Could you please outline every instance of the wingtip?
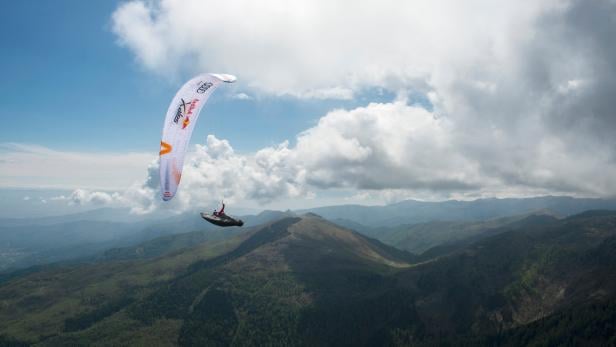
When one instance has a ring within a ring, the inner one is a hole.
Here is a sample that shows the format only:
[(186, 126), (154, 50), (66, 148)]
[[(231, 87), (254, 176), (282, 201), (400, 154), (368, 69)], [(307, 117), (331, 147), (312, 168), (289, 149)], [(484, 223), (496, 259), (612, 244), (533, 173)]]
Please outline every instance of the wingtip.
[(237, 80), (236, 76), (229, 74), (210, 73), (210, 75), (215, 77), (220, 80), (227, 83), (232, 83), (236, 81)]

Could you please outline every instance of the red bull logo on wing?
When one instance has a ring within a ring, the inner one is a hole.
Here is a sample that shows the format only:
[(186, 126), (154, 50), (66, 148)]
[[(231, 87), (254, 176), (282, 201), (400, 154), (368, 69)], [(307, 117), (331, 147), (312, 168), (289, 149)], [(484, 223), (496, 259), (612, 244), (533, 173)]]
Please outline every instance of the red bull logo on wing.
[(183, 122), (182, 123), (182, 129), (185, 129), (190, 123), (190, 116), (193, 112), (193, 111), (196, 107), (197, 104), (199, 100), (197, 99), (193, 99), (190, 103), (190, 105), (186, 114), (186, 116)]

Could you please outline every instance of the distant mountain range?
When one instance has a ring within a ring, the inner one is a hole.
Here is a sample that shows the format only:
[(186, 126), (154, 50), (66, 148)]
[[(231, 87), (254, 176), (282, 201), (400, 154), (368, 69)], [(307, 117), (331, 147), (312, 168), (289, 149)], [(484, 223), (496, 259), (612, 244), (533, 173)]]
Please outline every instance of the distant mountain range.
[[(285, 216), (292, 216), (312, 212), (338, 224), (357, 231), (393, 246), (418, 254), (441, 244), (479, 236), (485, 231), (506, 225), (510, 218), (519, 218), (529, 214), (545, 214), (563, 217), (591, 209), (616, 209), (616, 200), (590, 199), (579, 199), (567, 197), (540, 197), (525, 199), (484, 199), (472, 201), (423, 202), (410, 200), (384, 206), (341, 205), (296, 211), (264, 211), (256, 215), (241, 216), (248, 226), (258, 225)], [(104, 208), (65, 216), (25, 219), (0, 219), (0, 273), (42, 264), (64, 261), (81, 261), (92, 258), (100, 258), (101, 254), (111, 249), (126, 248), (123, 252), (144, 242), (181, 233), (191, 232), (202, 235), (196, 239), (185, 238), (197, 242), (235, 236), (241, 229), (227, 229), (228, 233), (216, 233), (217, 228), (203, 221), (196, 210), (176, 215), (165, 213), (145, 215), (132, 215), (125, 209)]]
[(383, 206), (343, 205), (323, 207), (296, 211), (298, 213), (312, 212), (341, 224), (355, 223), (362, 226), (373, 227), (395, 226), (399, 225), (423, 223), (435, 221), (478, 221), (532, 213), (539, 211), (563, 217), (589, 210), (605, 209), (610, 210), (616, 210), (616, 199), (588, 199), (568, 197), (547, 196), (531, 198), (481, 199), (470, 201), (462, 201), (452, 200), (440, 202), (428, 202), (409, 200)]
[[(0, 220), (0, 273), (35, 265), (78, 259), (82, 260), (96, 257), (99, 253), (112, 248), (131, 247), (156, 238), (194, 231), (205, 233), (206, 240), (220, 229), (204, 221), (197, 212), (193, 211), (164, 218), (159, 216), (141, 217), (132, 217), (128, 213), (109, 208), (82, 213), (50, 218), (35, 218), (30, 221), (21, 219)], [(272, 211), (265, 211), (257, 215), (242, 216), (247, 227), (261, 224), (288, 215), (288, 212)], [(226, 229), (227, 233), (218, 232), (222, 236), (229, 237), (238, 233), (238, 228)]]
[(230, 238), (181, 247), (162, 245), (182, 244), (186, 238), (196, 240), (194, 234), (178, 234), (158, 243), (153, 257), (110, 257), (95, 263), (58, 266), (13, 278), (0, 285), (0, 344), (88, 345), (94, 342), (109, 345), (420, 345), (609, 345), (616, 333), (614, 324), (616, 301), (616, 211), (590, 211), (562, 219), (532, 215), (507, 223), (507, 227), (481, 237), (431, 249), (419, 256), (398, 250), (311, 214), (299, 217), (289, 216), (249, 229)]

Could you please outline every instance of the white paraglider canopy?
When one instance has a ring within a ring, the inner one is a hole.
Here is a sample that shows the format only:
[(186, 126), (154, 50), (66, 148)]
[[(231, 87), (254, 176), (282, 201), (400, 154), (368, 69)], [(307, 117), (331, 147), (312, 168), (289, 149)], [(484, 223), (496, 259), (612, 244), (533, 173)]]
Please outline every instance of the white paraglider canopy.
[(176, 94), (168, 109), (163, 127), (160, 154), (160, 178), (162, 199), (167, 201), (173, 198), (176, 194), (182, 173), (184, 158), (189, 141), (201, 110), (214, 90), (222, 83), (231, 83), (236, 81), (236, 76), (225, 74), (202, 74), (193, 78), (183, 85)]

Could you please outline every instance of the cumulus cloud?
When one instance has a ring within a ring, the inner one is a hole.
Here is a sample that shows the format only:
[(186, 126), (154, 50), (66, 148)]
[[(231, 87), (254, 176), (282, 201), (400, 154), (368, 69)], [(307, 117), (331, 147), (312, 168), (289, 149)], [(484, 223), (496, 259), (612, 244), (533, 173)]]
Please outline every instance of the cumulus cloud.
[(160, 197), (157, 160), (150, 163), (146, 180), (119, 194), (77, 191), (65, 199), (77, 203), (118, 203), (131, 207), (134, 213), (143, 213), (164, 209), (178, 212), (214, 203), (223, 198), (230, 203), (251, 201), (265, 203), (285, 198), (311, 198), (316, 192), (332, 189), (345, 189), (356, 192), (349, 200), (394, 202), (407, 198), (441, 199), (448, 198), (514, 197), (548, 194), (562, 194), (592, 196), (606, 196), (616, 192), (616, 184), (612, 178), (616, 173), (616, 165), (605, 150), (589, 158), (584, 150), (572, 151), (559, 137), (551, 136), (529, 139), (522, 145), (500, 135), (498, 128), (485, 136), (495, 137), (489, 147), (479, 152), (448, 118), (440, 118), (423, 107), (408, 104), (406, 100), (400, 99), (389, 103), (375, 103), (349, 110), (334, 110), (323, 116), (316, 125), (299, 134), (293, 147), (287, 141), (249, 154), (237, 154), (228, 141), (209, 135), (205, 145), (197, 145), (188, 154), (178, 195), (169, 203), (162, 203)]
[(375, 103), (352, 110), (335, 110), (323, 117), (316, 126), (300, 134), (297, 140), (295, 154), (311, 174), (306, 178), (310, 184), (320, 187), (355, 187), (361, 189), (379, 189), (408, 188), (442, 190), (455, 190), (476, 188), (480, 182), (480, 177), (475, 164), (460, 155), (452, 142), (452, 128), (446, 119), (438, 119), (431, 113), (423, 108), (408, 105), (402, 100), (397, 102), (382, 104)]
[(298, 197), (308, 193), (301, 178), (301, 168), (296, 167), (293, 161), (289, 157), (291, 153), (286, 142), (273, 148), (269, 147), (248, 155), (237, 154), (226, 140), (221, 140), (210, 134), (205, 145), (195, 145), (195, 151), (188, 154), (188, 160), (183, 173), (180, 191), (173, 201), (179, 209), (186, 209), (193, 205), (218, 201), (223, 198), (230, 202), (248, 200), (267, 202), (282, 197)]
[(368, 0), (357, 6), (348, 3), (304, 0), (290, 3), (281, 0), (224, 2), (193, 0), (184, 1), (164, 0), (160, 1), (130, 1), (119, 6), (112, 16), (112, 26), (121, 43), (128, 47), (145, 66), (157, 72), (174, 73), (190, 66), (197, 71), (232, 71), (253, 88), (270, 93), (322, 98), (349, 98), (356, 87), (380, 85), (394, 88), (422, 81), (435, 73), (444, 74), (450, 65), (459, 66), (491, 57), (510, 54), (508, 40), (525, 40), (533, 35), (530, 25), (537, 17), (554, 8), (557, 1), (515, 3), (507, 1), (417, 1), (409, 2)]
[(70, 204), (103, 204), (129, 207), (133, 213), (142, 214), (162, 209), (172, 212), (180, 212), (213, 204), (223, 199), (231, 203), (249, 200), (263, 203), (284, 197), (311, 196), (299, 172), (303, 169), (295, 166), (294, 161), (289, 159), (291, 152), (288, 148), (288, 142), (275, 147), (269, 147), (252, 154), (244, 155), (235, 153), (229, 142), (209, 135), (205, 145), (195, 145), (193, 150), (187, 152), (180, 188), (174, 199), (167, 203), (163, 203), (160, 197), (159, 163), (157, 159), (149, 163), (145, 179), (140, 183), (114, 193), (78, 189), (68, 196), (58, 196), (53, 199), (66, 201)]
[[(616, 166), (609, 148), (599, 145), (574, 148), (562, 138), (543, 129), (536, 130), (543, 135), (535, 137), (500, 128), (476, 124), (466, 132), (460, 131), (464, 126), (455, 123), (456, 119), (437, 117), (435, 113), (418, 106), (408, 105), (404, 99), (389, 103), (375, 103), (351, 110), (335, 110), (322, 117), (316, 126), (300, 134), (290, 156), (304, 170), (304, 183), (317, 188), (346, 187), (367, 191), (381, 191), (392, 200), (405, 194), (409, 197), (420, 195), (438, 197), (524, 196), (542, 194), (559, 194), (607, 196), (616, 194)], [(594, 155), (588, 155), (589, 149)]]
[[(196, 145), (195, 150), (188, 153), (179, 192), (170, 204), (161, 204), (158, 190), (157, 163), (150, 167), (149, 179), (136, 191), (145, 190), (152, 198), (140, 201), (144, 211), (148, 211), (152, 206), (184, 210), (198, 204), (211, 203), (222, 198), (230, 202), (250, 200), (265, 203), (282, 198), (306, 198), (312, 196), (315, 190), (334, 188), (367, 189), (411, 189), (431, 191), (464, 191), (477, 188), (486, 179), (480, 176), (476, 164), (468, 161), (457, 152), (450, 140), (450, 128), (446, 120), (435, 118), (433, 114), (420, 107), (408, 105), (403, 99), (392, 103), (370, 105), (351, 110), (335, 110), (322, 117), (317, 125), (299, 134), (294, 147), (286, 141), (276, 146), (267, 147), (250, 154), (237, 154), (229, 143), (210, 134), (205, 145)], [(124, 194), (133, 194), (134, 188)]]
[(451, 0), (401, 2), (374, 0), (363, 1), (361, 6), (350, 6), (345, 2), (302, 1), (290, 3), (278, 0), (255, 3), (250, 1), (224, 2), (193, 0), (182, 1), (168, 0), (146, 2), (135, 0), (119, 5), (112, 17), (112, 26), (119, 39), (148, 69), (166, 73), (209, 71), (230, 71), (238, 74), (243, 85), (257, 92), (306, 98), (352, 98), (361, 88), (382, 87), (391, 91), (414, 90), (427, 95), (439, 115), (449, 117), (458, 129), (477, 141), (490, 142), (481, 135), (496, 129), (522, 141), (551, 132), (577, 147), (599, 141), (612, 147), (616, 143), (613, 93), (616, 88), (616, 51), (612, 42), (616, 29), (613, 19), (616, 14), (616, 5), (613, 1), (551, 0), (524, 2), (474, 0), (463, 2)]
[(64, 196), (52, 197), (51, 200), (58, 201), (67, 201), (71, 205), (82, 205), (86, 204), (103, 205), (107, 205), (111, 203), (120, 199), (120, 193), (109, 193), (97, 191), (90, 191), (82, 189), (76, 189), (68, 196)]
[[(143, 213), (158, 208), (184, 209), (197, 203), (219, 199), (267, 201), (283, 197), (305, 197), (324, 189), (350, 189), (358, 199), (378, 196), (391, 201), (407, 197), (469, 197), (562, 194), (597, 196), (616, 196), (616, 120), (614, 116), (616, 83), (616, 49), (612, 42), (616, 32), (616, 4), (612, 1), (553, 0), (525, 2), (495, 1), (365, 1), (354, 7), (342, 2), (298, 1), (232, 2), (163, 0), (159, 1), (129, 1), (119, 6), (112, 16), (113, 29), (122, 45), (131, 50), (142, 64), (153, 71), (173, 75), (203, 71), (236, 72), (249, 94), (289, 95), (314, 99), (348, 99), (367, 88), (383, 88), (394, 93), (420, 93), (431, 105), (412, 105), (403, 97), (391, 102), (370, 104), (358, 108), (333, 110), (322, 116), (316, 125), (298, 134), (294, 146), (286, 142), (247, 154), (237, 154), (227, 141), (212, 137), (189, 153), (179, 193), (172, 204), (159, 205), (156, 163), (151, 164), (147, 180), (122, 194), (123, 200), (137, 203)], [(0, 158), (0, 165), (13, 158)]]
[(245, 93), (241, 92), (236, 94), (235, 94), (231, 96), (233, 99), (242, 100), (253, 100), (253, 97)]

